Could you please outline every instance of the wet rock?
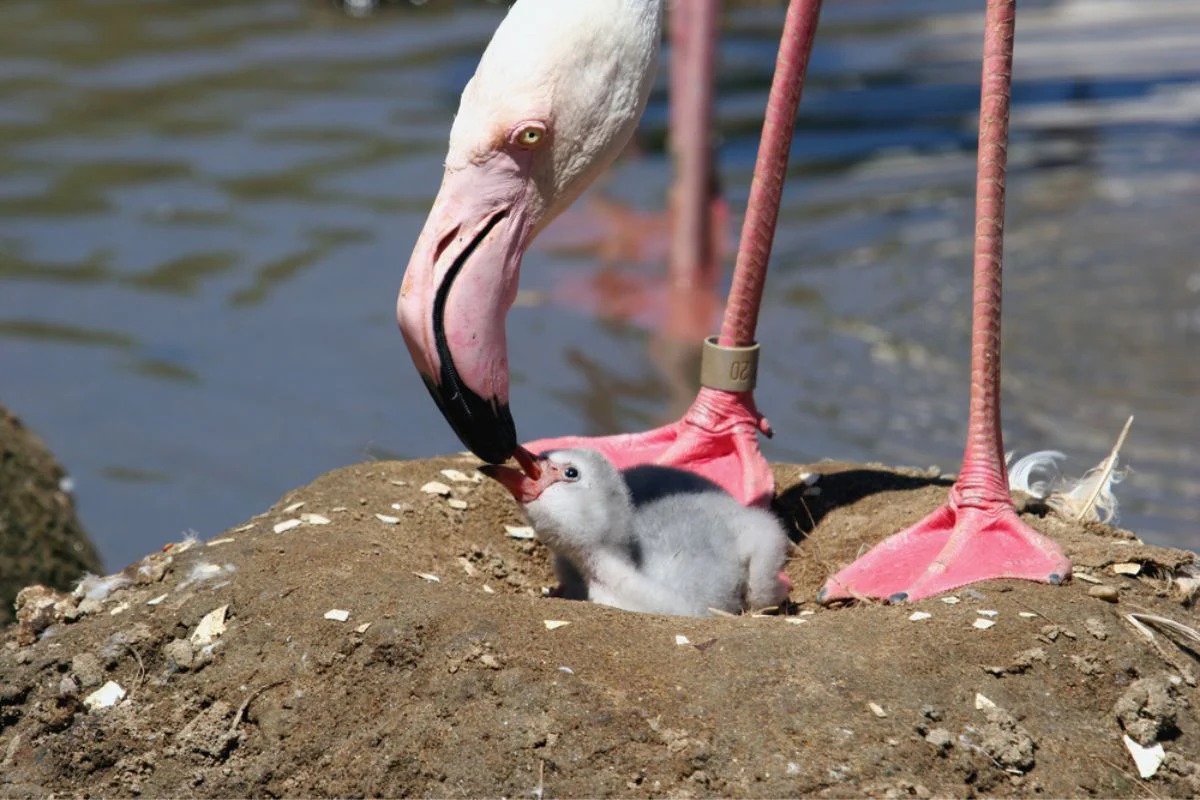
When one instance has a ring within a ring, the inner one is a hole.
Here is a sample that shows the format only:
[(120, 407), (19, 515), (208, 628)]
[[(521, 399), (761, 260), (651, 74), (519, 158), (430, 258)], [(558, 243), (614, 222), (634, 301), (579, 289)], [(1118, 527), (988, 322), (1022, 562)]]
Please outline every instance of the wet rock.
[(99, 659), (93, 653), (80, 653), (73, 657), (71, 663), (71, 672), (78, 681), (81, 688), (89, 689), (99, 686), (104, 680), (104, 671)]
[(32, 583), (66, 590), (87, 571), (100, 572), (100, 563), (96, 552), (77, 519), (71, 495), (64, 490), (66, 474), (42, 442), (13, 415), (0, 405), (0, 627), (13, 620), (13, 601), (20, 589)]
[(1005, 769), (1013, 769), (1026, 772), (1033, 768), (1036, 744), (1031, 735), (1017, 723), (1014, 717), (1007, 710), (997, 707), (986, 709), (987, 723), (982, 729), (982, 738), (980, 745), (984, 752)]
[(1177, 715), (1186, 702), (1180, 695), (1178, 689), (1171, 681), (1169, 675), (1163, 674), (1134, 681), (1113, 707), (1113, 713), (1124, 731), (1139, 744), (1147, 748), (1162, 739), (1170, 738), (1178, 733)]

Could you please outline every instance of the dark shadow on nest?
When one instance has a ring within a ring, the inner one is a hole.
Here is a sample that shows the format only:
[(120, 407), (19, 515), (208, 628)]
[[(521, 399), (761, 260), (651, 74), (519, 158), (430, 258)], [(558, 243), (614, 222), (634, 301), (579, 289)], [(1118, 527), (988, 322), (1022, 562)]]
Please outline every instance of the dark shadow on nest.
[(883, 469), (853, 468), (821, 475), (814, 487), (820, 490), (817, 494), (804, 495), (810, 487), (801, 481), (775, 497), (772, 508), (789, 529), (790, 536), (795, 543), (801, 543), (832, 510), (851, 504), (871, 495), (884, 492), (917, 490), (932, 486), (948, 488), (953, 484), (953, 477), (940, 477), (905, 475)]

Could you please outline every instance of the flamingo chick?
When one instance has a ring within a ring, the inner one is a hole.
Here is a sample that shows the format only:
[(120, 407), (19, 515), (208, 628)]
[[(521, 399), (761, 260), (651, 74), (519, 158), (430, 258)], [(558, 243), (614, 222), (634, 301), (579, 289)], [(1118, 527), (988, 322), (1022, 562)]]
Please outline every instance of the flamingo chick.
[(556, 569), (564, 594), (631, 611), (703, 617), (712, 609), (733, 613), (777, 605), (786, 599), (791, 585), (782, 571), (789, 543), (781, 523), (767, 511), (744, 507), (720, 487), (691, 473), (660, 466), (639, 467), (622, 473), (601, 453), (588, 449), (552, 451), (536, 461), (535, 478), (523, 471), (501, 466), (485, 466), (480, 469), (506, 487), (525, 511), (539, 539), (554, 552)]

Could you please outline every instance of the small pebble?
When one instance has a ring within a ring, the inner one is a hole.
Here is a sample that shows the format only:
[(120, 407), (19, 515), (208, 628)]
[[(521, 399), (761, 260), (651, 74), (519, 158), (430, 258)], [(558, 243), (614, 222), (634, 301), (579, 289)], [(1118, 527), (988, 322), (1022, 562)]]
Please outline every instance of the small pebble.
[(1115, 587), (1105, 584), (1098, 584), (1089, 588), (1088, 595), (1112, 603), (1117, 603), (1119, 600), (1119, 592)]
[(296, 528), (302, 524), (301, 520), (297, 518), (293, 518), (278, 523), (273, 526), (273, 531), (277, 534), (281, 534)]
[(438, 481), (432, 481), (425, 484), (421, 487), (421, 491), (425, 493), (439, 495), (445, 497), (451, 495), (451, 488), (447, 485)]
[(920, 621), (932, 618), (933, 615), (927, 612), (919, 611), (915, 611), (907, 618), (911, 621)]
[(535, 538), (535, 533), (533, 528), (528, 526), (519, 526), (505, 525), (505, 530), (510, 538), (526, 540)]
[(450, 508), (458, 510), (464, 510), (468, 508), (468, 503), (462, 500), (455, 498), (450, 498), (447, 502)]
[(872, 702), (868, 703), (869, 710), (878, 718), (885, 718), (888, 716), (886, 711), (879, 704)]
[(194, 650), (190, 642), (185, 639), (174, 639), (163, 647), (163, 654), (169, 664), (173, 664), (175, 669), (179, 671), (187, 671), (192, 667), (194, 660)]
[(399, 524), (400, 518), (393, 516), (376, 513), (374, 516), (381, 522), (385, 524), (392, 525)]

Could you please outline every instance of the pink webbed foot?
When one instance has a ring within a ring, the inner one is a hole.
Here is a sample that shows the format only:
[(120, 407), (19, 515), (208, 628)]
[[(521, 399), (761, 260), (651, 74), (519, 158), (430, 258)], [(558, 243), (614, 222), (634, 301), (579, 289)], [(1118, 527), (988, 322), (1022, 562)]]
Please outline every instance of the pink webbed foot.
[(687, 470), (700, 475), (720, 485), (745, 505), (767, 505), (774, 494), (773, 474), (758, 447), (757, 434), (771, 435), (768, 423), (756, 410), (750, 393), (735, 393), (705, 387), (701, 389), (693, 405), (680, 421), (647, 432), (599, 437), (574, 436), (540, 440), (524, 444), (525, 448), (535, 453), (558, 449), (589, 448), (602, 451), (620, 470), (642, 464), (655, 464)]
[(1071, 564), (1056, 543), (1024, 524), (1009, 501), (990, 503), (979, 506), (963, 506), (956, 503), (956, 491), (952, 490), (949, 502), (913, 526), (888, 538), (828, 580), (818, 595), (818, 601), (824, 603), (855, 598), (876, 598), (896, 602), (922, 599), (973, 583), (995, 579), (1012, 578), (1058, 584), (1070, 576)]

